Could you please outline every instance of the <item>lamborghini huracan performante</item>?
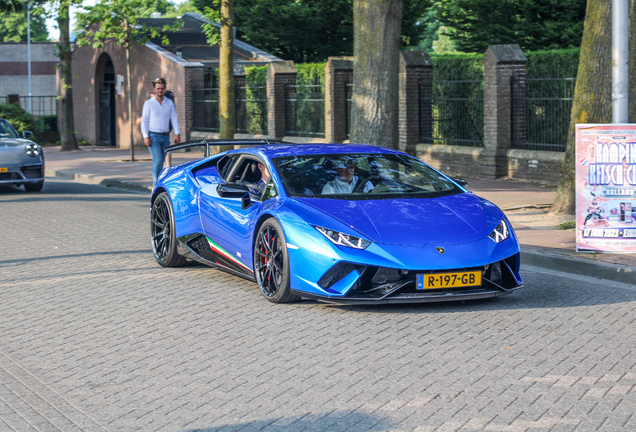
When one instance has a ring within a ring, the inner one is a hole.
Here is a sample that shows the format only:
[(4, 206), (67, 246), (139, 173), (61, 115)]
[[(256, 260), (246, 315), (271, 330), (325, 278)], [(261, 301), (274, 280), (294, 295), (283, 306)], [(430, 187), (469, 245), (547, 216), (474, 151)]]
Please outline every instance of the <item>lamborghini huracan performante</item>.
[[(362, 304), (426, 302), (488, 298), (508, 294), (521, 287), (519, 246), (510, 223), (498, 207), (466, 190), (464, 181), (450, 178), (417, 159), (401, 152), (373, 146), (338, 144), (296, 144), (257, 140), (229, 142), (240, 148), (205, 157), (179, 166), (164, 169), (152, 194), (150, 218), (153, 252), (158, 263), (168, 268), (196, 261), (256, 282), (265, 298), (272, 302), (288, 302), (305, 298), (337, 303)], [(228, 142), (201, 141), (170, 146), (169, 151), (201, 145), (220, 145)]]

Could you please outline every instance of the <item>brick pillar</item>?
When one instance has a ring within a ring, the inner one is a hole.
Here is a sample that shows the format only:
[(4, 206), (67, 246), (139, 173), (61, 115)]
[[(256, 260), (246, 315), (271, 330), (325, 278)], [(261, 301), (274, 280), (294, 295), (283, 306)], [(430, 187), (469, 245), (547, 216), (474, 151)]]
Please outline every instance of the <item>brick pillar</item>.
[(522, 71), (525, 75), (525, 65), (527, 60), (519, 46), (515, 45), (490, 45), (484, 57), (484, 148), (480, 157), (480, 176), (486, 178), (500, 178), (508, 175), (507, 151), (511, 145), (511, 78), (513, 74)]
[(184, 122), (180, 123), (181, 129), (181, 138), (183, 142), (189, 140), (191, 135), (194, 124), (193, 99), (193, 89), (202, 89), (204, 80), (204, 68), (202, 64), (186, 67), (184, 69), (184, 90), (183, 99), (176, 101), (178, 105), (183, 105), (184, 114), (184, 118), (179, 120)]
[(346, 100), (347, 96), (347, 85), (353, 83), (353, 57), (329, 57), (325, 69), (325, 138), (327, 142), (341, 143), (348, 138), (348, 132), (347, 127), (349, 118), (349, 114)]
[(296, 68), (293, 61), (276, 61), (270, 63), (267, 72), (267, 88), (268, 110), (268, 135), (276, 139), (282, 139), (285, 135), (285, 85), (295, 85), (297, 72)]
[[(432, 128), (432, 106), (430, 98), (433, 64), (428, 53), (424, 51), (405, 51), (400, 53), (399, 78), (399, 149), (413, 154), (420, 138), (420, 124), (425, 127)], [(424, 101), (420, 101), (421, 89), (425, 92), (422, 96), (428, 95), (429, 99)]]

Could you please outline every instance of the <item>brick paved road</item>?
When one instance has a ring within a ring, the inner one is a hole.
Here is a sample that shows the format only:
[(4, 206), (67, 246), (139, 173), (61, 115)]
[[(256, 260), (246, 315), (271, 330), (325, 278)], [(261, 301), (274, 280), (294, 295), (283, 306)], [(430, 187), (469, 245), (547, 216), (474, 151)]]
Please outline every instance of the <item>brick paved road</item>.
[(262, 299), (254, 284), (203, 266), (167, 270), (156, 265), (150, 252), (147, 196), (61, 181), (48, 181), (42, 194), (25, 194), (14, 188), (0, 188), (0, 238), (4, 247), (0, 262), (0, 431), (224, 431), (546, 431), (636, 431), (636, 291), (588, 279), (576, 279), (525, 270), (526, 289), (495, 301), (410, 306), (338, 307), (307, 301), (289, 305), (273, 305)]

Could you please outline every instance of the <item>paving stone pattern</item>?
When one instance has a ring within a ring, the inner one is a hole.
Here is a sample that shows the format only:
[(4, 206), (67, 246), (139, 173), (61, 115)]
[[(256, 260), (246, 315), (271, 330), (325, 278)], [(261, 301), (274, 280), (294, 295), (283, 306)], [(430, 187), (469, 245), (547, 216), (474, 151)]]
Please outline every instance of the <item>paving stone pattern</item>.
[(4, 252), (0, 258), (0, 431), (420, 431), (636, 431), (636, 331), (636, 292), (588, 279), (547, 275), (531, 269), (524, 271), (526, 288), (499, 300), (441, 304), (368, 307), (334, 306), (308, 301), (284, 305), (268, 304), (251, 282), (202, 266), (166, 270), (155, 263), (149, 245), (148, 196), (61, 181), (48, 181), (42, 194), (25, 194), (14, 188), (0, 188), (0, 235)]

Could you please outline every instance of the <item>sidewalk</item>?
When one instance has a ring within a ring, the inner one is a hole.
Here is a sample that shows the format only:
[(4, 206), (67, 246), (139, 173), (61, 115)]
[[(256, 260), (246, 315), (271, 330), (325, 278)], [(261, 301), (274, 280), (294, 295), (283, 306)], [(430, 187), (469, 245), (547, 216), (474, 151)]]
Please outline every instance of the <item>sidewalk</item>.
[[(529, 265), (636, 285), (636, 254), (576, 253), (575, 230), (557, 230), (556, 225), (573, 217), (559, 217), (548, 214), (549, 205), (553, 202), (556, 192), (555, 188), (529, 183), (501, 180), (468, 179), (468, 189), (502, 208), (512, 223), (521, 245), (522, 265)], [(129, 162), (131, 151), (102, 147), (83, 147), (80, 151), (60, 152), (60, 147), (45, 147), (46, 177), (53, 177), (147, 193), (152, 191), (151, 158), (147, 149), (135, 149), (135, 162)], [(202, 153), (172, 153), (172, 165), (177, 165), (202, 157)]]

